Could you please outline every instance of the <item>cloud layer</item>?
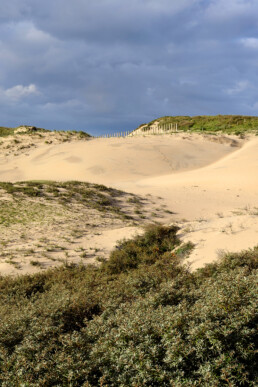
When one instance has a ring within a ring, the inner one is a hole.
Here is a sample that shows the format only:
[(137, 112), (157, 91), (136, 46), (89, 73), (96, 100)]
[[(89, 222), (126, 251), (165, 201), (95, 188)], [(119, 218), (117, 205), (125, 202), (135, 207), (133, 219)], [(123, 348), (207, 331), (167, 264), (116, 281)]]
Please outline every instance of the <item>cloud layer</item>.
[(2, 0), (0, 6), (0, 125), (30, 124), (48, 128), (85, 130), (94, 133), (125, 129), (129, 130), (156, 117), (165, 115), (224, 114), (242, 114), (257, 115), (258, 93), (258, 21), (258, 4), (256, 0), (132, 0), (128, 1), (114, 0), (47, 0), (43, 2), (38, 0)]

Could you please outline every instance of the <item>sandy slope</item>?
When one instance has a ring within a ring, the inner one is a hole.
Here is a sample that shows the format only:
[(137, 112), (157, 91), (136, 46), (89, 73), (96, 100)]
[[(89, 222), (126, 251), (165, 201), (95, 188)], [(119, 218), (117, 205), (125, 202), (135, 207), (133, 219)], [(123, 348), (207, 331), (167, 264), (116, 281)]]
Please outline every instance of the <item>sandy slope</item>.
[(164, 175), (157, 177), (138, 180), (133, 187), (131, 183), (119, 185), (126, 190), (134, 188), (134, 192), (141, 193), (148, 191), (164, 196), (166, 204), (175, 211), (178, 219), (182, 217), (186, 218), (181, 236), (185, 242), (189, 240), (195, 244), (195, 248), (189, 260), (192, 264), (192, 268), (197, 268), (206, 263), (211, 262), (219, 256), (220, 251), (237, 251), (258, 245), (258, 141), (257, 136), (244, 144), (242, 148), (233, 153), (227, 155), (208, 166), (181, 173)]
[[(140, 193), (150, 190), (153, 194), (161, 193), (175, 210), (182, 216), (192, 219), (197, 216), (207, 216), (218, 211), (224, 211), (248, 205), (253, 206), (258, 205), (258, 138), (253, 138), (236, 151), (229, 154), (224, 153), (224, 157), (204, 167), (190, 170), (185, 172), (165, 174), (161, 176), (143, 179), (139, 179), (134, 182), (134, 191)], [(130, 191), (132, 184), (130, 182), (119, 185), (124, 188)]]
[(77, 142), (49, 145), (43, 144), (36, 149), (15, 157), (0, 157), (0, 180), (17, 180), (40, 179), (67, 180), (71, 179), (108, 184), (118, 184), (125, 181), (134, 181), (148, 177), (158, 176), (170, 173), (177, 173), (181, 171), (195, 169), (209, 164), (230, 153), (236, 149), (228, 144), (223, 145), (206, 140), (202, 137), (185, 135), (187, 136), (160, 136), (125, 138), (95, 139), (84, 142)]
[(246, 141), (238, 144), (241, 148), (229, 138), (213, 137), (209, 138), (199, 135), (178, 134), (171, 136), (155, 136), (127, 138), (96, 139), (85, 142), (76, 142), (53, 145), (42, 145), (19, 156), (0, 156), (0, 181), (12, 181), (36, 179), (67, 180), (78, 180), (101, 183), (139, 194), (151, 194), (162, 197), (170, 210), (177, 214), (166, 217), (165, 222), (180, 221), (183, 227), (181, 235), (184, 240), (191, 240), (197, 245), (190, 259), (194, 262), (193, 267), (198, 267), (216, 258), (219, 249), (234, 250), (251, 247), (258, 243), (257, 215), (258, 211), (258, 137), (251, 137)]

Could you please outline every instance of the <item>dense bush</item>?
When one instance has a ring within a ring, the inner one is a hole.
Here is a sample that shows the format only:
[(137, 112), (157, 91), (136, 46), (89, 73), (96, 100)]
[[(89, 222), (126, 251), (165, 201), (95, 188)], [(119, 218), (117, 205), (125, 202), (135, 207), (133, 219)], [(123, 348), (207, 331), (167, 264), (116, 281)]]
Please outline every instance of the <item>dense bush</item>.
[(170, 252), (179, 242), (176, 233), (179, 229), (177, 226), (168, 227), (156, 226), (148, 226), (143, 236), (137, 236), (134, 240), (122, 242), (117, 250), (112, 252), (109, 260), (105, 265), (106, 270), (110, 273), (114, 274), (118, 274), (129, 269), (134, 269), (142, 264), (146, 264), (150, 265), (163, 258), (165, 253)]
[(202, 386), (253, 386), (257, 384), (257, 371), (255, 359), (257, 293), (256, 293), (258, 248), (237, 254), (228, 254), (219, 262), (192, 273), (182, 265), (176, 251), (188, 250), (175, 248), (179, 242), (176, 236), (177, 227), (150, 226), (144, 235), (121, 243), (111, 255), (110, 260), (99, 267), (69, 266), (34, 275), (15, 278), (6, 277), (0, 279), (0, 384), (4, 386)]

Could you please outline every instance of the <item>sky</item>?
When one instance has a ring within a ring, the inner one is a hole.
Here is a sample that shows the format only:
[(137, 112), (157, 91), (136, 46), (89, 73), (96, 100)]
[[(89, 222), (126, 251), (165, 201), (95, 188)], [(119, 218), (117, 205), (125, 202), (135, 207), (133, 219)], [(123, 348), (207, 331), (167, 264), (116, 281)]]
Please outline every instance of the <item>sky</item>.
[(34, 125), (48, 129), (83, 130), (92, 134), (101, 134), (125, 130), (133, 130), (141, 124), (165, 115), (200, 115), (233, 114), (258, 115), (258, 0), (43, 0), (0, 0), (0, 126)]

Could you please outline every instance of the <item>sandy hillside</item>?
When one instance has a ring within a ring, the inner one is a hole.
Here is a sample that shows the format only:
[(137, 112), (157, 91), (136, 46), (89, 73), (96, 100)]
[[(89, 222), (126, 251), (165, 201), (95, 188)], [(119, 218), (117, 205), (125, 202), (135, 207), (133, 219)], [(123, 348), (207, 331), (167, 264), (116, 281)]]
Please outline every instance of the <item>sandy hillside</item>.
[[(258, 177), (258, 138), (250, 136), (244, 140), (231, 136), (205, 136), (197, 134), (178, 134), (173, 135), (102, 139), (92, 139), (88, 141), (77, 141), (57, 143), (42, 143), (23, 152), (0, 152), (0, 181), (47, 180), (55, 180), (59, 181), (74, 180), (103, 184), (145, 197), (150, 194), (155, 198), (147, 211), (154, 216), (148, 216), (148, 220), (156, 220), (158, 199), (167, 210), (158, 220), (168, 223), (177, 222), (182, 226), (180, 234), (184, 241), (190, 240), (195, 244), (195, 248), (189, 260), (193, 262), (193, 267), (198, 267), (216, 258), (224, 250), (238, 250), (251, 247), (258, 243)], [(115, 234), (111, 244), (106, 241), (110, 238), (108, 226), (101, 240), (105, 240), (109, 250), (115, 243)], [(118, 234), (120, 238), (128, 235), (126, 228)], [(102, 242), (97, 241), (99, 248)], [(124, 229), (122, 223), (120, 229)]]
[[(14, 147), (9, 154), (3, 152), (0, 157), (0, 181), (11, 181), (35, 179), (69, 180), (69, 179), (108, 184), (118, 184), (122, 182), (133, 181), (150, 177), (156, 177), (170, 173), (176, 173), (199, 168), (212, 163), (236, 150), (241, 144), (241, 140), (229, 139), (225, 137), (221, 140), (222, 144), (213, 136), (209, 137), (194, 135), (181, 135), (167, 136), (153, 136), (126, 138), (94, 139), (86, 141), (77, 141), (51, 144), (43, 142), (27, 149), (26, 153), (18, 154)], [(19, 145), (18, 149), (23, 148)]]
[(0, 274), (30, 273), (67, 263), (79, 263), (88, 264), (108, 258), (110, 252), (119, 240), (132, 237), (137, 233), (141, 232), (141, 227), (146, 223), (152, 222), (154, 218), (159, 222), (170, 213), (161, 199), (150, 196), (145, 197), (127, 193), (100, 185), (73, 181), (67, 182), (57, 182), (46, 181), (42, 182), (32, 182), (0, 183)]

